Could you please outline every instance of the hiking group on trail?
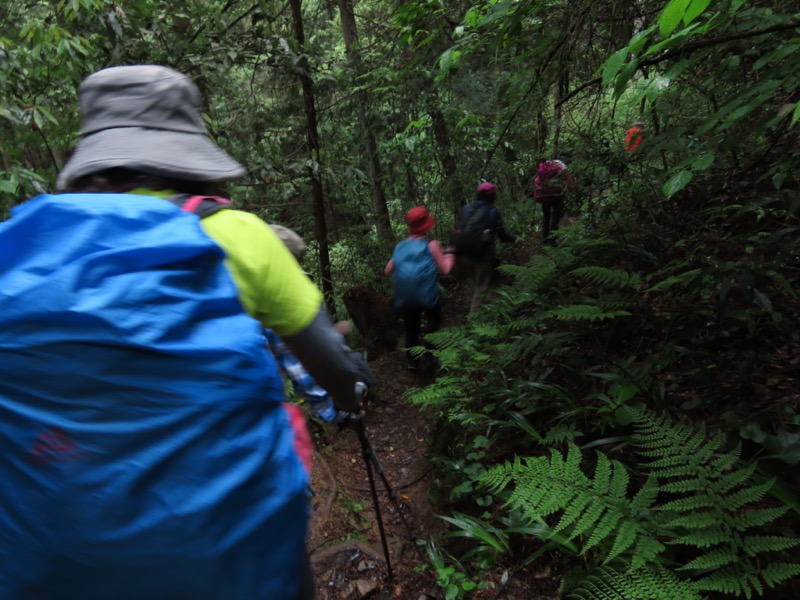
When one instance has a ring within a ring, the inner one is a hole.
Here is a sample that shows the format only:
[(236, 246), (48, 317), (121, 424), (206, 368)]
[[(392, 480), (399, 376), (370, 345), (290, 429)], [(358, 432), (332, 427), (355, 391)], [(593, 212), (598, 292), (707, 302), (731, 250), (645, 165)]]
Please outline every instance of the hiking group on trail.
[[(306, 244), (296, 232), (234, 208), (221, 192), (223, 185), (244, 175), (245, 169), (208, 138), (202, 116), (200, 91), (188, 77), (164, 66), (110, 67), (88, 76), (78, 88), (82, 139), (57, 178), (58, 194), (42, 194), (13, 209), (11, 218), (0, 225), (0, 241), (7, 248), (0, 271), (0, 357), (6, 370), (0, 381), (0, 474), (5, 484), (0, 491), (0, 599), (142, 600), (257, 598), (283, 600), (314, 600), (316, 591), (305, 541), (310, 513), (309, 488), (313, 450), (302, 411), (286, 399), (284, 376), (320, 422), (363, 429), (363, 394), (374, 378), (364, 358), (346, 344), (349, 322), (332, 323), (318, 288), (300, 267)], [(407, 238), (396, 245), (384, 273), (392, 278), (393, 304), (404, 320), (407, 367), (419, 369), (423, 319), (430, 334), (440, 328), (442, 307), (439, 279), (459, 264), (470, 280), (470, 314), (483, 304), (497, 258), (495, 242), (514, 242), (496, 205), (497, 186), (484, 180), (458, 215), (449, 245), (429, 238), (437, 222), (424, 205), (406, 212)]]
[[(452, 244), (443, 249), (437, 240), (425, 238), (437, 223), (424, 206), (417, 206), (407, 212), (408, 237), (398, 244), (385, 268), (385, 273), (392, 276), (393, 303), (404, 322), (407, 368), (413, 372), (419, 369), (420, 357), (411, 349), (428, 343), (421, 343), (421, 322), (426, 319), (428, 334), (438, 331), (441, 321), (441, 308), (439, 276), (449, 274), (457, 258), (471, 283), (470, 315), (476, 311), (484, 300), (496, 261), (495, 239), (508, 243), (515, 241), (516, 237), (505, 230), (500, 212), (494, 205), (497, 193), (496, 186), (490, 182), (482, 182), (477, 187), (475, 200), (462, 208), (457, 219)], [(421, 356), (427, 358), (427, 352)]]

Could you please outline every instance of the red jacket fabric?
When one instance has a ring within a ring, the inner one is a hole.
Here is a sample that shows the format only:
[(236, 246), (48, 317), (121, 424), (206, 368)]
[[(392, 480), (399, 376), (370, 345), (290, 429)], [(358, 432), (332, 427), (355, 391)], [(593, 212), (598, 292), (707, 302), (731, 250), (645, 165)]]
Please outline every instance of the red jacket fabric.
[(641, 126), (635, 125), (630, 128), (627, 131), (625, 139), (625, 151), (630, 153), (634, 152), (643, 139), (644, 134), (644, 130)]

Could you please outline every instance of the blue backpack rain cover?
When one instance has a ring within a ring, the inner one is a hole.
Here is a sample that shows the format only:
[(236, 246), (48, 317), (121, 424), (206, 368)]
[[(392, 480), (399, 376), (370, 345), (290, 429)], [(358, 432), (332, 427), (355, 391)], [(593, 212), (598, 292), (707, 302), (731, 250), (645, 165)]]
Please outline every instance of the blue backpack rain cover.
[(399, 308), (432, 308), (438, 300), (439, 292), (437, 268), (426, 240), (422, 238), (407, 238), (396, 246), (392, 257), (394, 262), (393, 277), (394, 307)]
[(234, 281), (225, 267), (223, 250), (201, 229), (199, 218), (160, 198), (110, 194), (42, 195), (18, 207), (0, 231), (0, 400), (0, 599), (125, 600), (295, 598), (301, 577), (308, 510), (307, 474), (293, 448), (293, 434), (281, 404), (284, 389), (274, 361), (266, 350), (260, 325), (243, 312)]

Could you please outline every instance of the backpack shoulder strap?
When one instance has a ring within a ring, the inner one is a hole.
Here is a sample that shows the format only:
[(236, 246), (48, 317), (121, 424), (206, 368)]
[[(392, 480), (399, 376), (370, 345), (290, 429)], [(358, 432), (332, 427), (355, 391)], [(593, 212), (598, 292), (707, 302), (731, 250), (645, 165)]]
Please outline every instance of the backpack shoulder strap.
[(484, 219), (487, 217), (493, 205), (479, 205), (475, 204), (465, 225), (464, 230), (470, 230), (480, 223)]
[(202, 219), (223, 209), (230, 208), (231, 201), (224, 198), (213, 196), (202, 196), (187, 194), (177, 194), (166, 199), (186, 212), (195, 214)]

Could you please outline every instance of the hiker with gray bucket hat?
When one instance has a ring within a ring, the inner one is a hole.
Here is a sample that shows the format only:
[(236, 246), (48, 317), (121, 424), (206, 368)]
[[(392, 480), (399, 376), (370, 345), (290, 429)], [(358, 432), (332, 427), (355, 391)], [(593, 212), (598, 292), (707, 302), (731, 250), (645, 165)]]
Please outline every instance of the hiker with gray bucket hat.
[(10, 219), (0, 225), (0, 244), (16, 250), (0, 256), (0, 451), (5, 459), (0, 464), (0, 599), (138, 600), (311, 599), (316, 595), (305, 543), (308, 514), (308, 475), (297, 453), (278, 368), (264, 345), (263, 326), (274, 330), (333, 399), (336, 409), (358, 413), (357, 374), (344, 341), (331, 324), (319, 292), (269, 225), (215, 195), (223, 182), (242, 176), (246, 170), (205, 135), (198, 90), (187, 76), (159, 65), (107, 68), (88, 77), (79, 87), (82, 138), (58, 179), (59, 195), (43, 194), (15, 208)]

